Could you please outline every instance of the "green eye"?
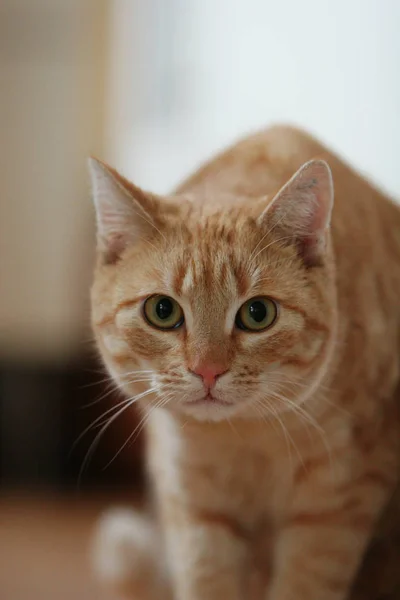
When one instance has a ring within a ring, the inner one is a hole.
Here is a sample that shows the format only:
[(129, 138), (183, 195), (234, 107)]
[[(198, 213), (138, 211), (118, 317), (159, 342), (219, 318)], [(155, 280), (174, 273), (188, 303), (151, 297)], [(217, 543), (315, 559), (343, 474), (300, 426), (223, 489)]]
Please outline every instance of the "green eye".
[(160, 295), (155, 295), (150, 297), (145, 301), (143, 309), (144, 315), (149, 324), (160, 329), (170, 330), (180, 327), (184, 321), (184, 316), (182, 308), (180, 306), (175, 300), (168, 296)]
[(251, 299), (244, 303), (237, 313), (235, 323), (237, 327), (243, 330), (256, 332), (264, 330), (274, 324), (278, 314), (278, 308), (276, 303), (272, 299), (265, 297), (257, 297)]

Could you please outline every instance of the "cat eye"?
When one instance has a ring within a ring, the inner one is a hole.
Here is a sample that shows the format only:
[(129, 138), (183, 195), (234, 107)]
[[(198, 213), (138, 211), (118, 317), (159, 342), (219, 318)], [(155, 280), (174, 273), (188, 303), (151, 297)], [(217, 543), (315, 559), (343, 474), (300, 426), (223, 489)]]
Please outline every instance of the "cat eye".
[(168, 296), (162, 295), (154, 295), (146, 299), (143, 307), (143, 311), (145, 318), (150, 325), (159, 329), (170, 330), (180, 327), (184, 321), (184, 314), (182, 309), (178, 303), (175, 300)]
[(273, 325), (278, 315), (278, 308), (276, 303), (271, 299), (267, 297), (257, 297), (249, 300), (242, 305), (236, 316), (235, 323), (238, 328), (247, 331), (257, 332), (262, 331)]

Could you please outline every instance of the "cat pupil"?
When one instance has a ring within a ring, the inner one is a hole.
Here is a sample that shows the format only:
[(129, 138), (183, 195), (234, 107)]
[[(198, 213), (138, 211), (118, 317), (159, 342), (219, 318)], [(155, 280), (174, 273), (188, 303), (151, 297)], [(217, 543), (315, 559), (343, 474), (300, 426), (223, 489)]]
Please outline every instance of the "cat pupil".
[(156, 307), (156, 311), (157, 315), (160, 319), (164, 320), (170, 317), (173, 311), (173, 305), (171, 301), (167, 298), (163, 298), (157, 303)]
[(262, 322), (265, 318), (267, 315), (267, 308), (266, 310), (265, 304), (260, 301), (256, 301), (249, 306), (249, 312), (252, 319), (258, 323)]

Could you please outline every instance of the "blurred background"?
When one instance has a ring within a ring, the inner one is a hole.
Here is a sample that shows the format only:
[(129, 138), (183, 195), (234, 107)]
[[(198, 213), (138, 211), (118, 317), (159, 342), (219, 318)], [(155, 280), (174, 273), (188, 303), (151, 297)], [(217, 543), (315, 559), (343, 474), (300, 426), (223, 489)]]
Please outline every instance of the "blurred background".
[[(400, 198), (400, 2), (392, 0), (172, 0), (0, 0), (0, 562), (0, 597), (10, 600), (30, 598), (69, 598), (74, 588), (77, 598), (101, 598), (89, 580), (86, 548), (93, 521), (101, 508), (110, 502), (134, 498), (141, 485), (142, 444), (131, 445), (104, 469), (133, 428), (129, 417), (115, 422), (98, 446), (88, 467), (80, 471), (97, 429), (87, 432), (73, 448), (80, 434), (119, 398), (108, 386), (91, 339), (88, 296), (94, 252), (94, 224), (85, 159), (92, 153), (111, 163), (138, 184), (155, 192), (167, 192), (209, 155), (248, 132), (281, 120), (306, 127), (394, 197)], [(11, 575), (17, 564), (29, 573), (23, 579)]]

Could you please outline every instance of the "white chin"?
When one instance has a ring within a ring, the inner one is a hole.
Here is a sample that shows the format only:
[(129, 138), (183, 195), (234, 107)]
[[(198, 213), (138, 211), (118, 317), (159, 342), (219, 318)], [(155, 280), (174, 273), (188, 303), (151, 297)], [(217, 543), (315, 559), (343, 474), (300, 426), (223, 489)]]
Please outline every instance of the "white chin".
[(188, 403), (181, 407), (180, 408), (184, 413), (200, 421), (213, 421), (213, 422), (225, 420), (236, 414), (238, 411), (236, 404), (226, 404), (198, 403), (194, 402), (192, 403)]

